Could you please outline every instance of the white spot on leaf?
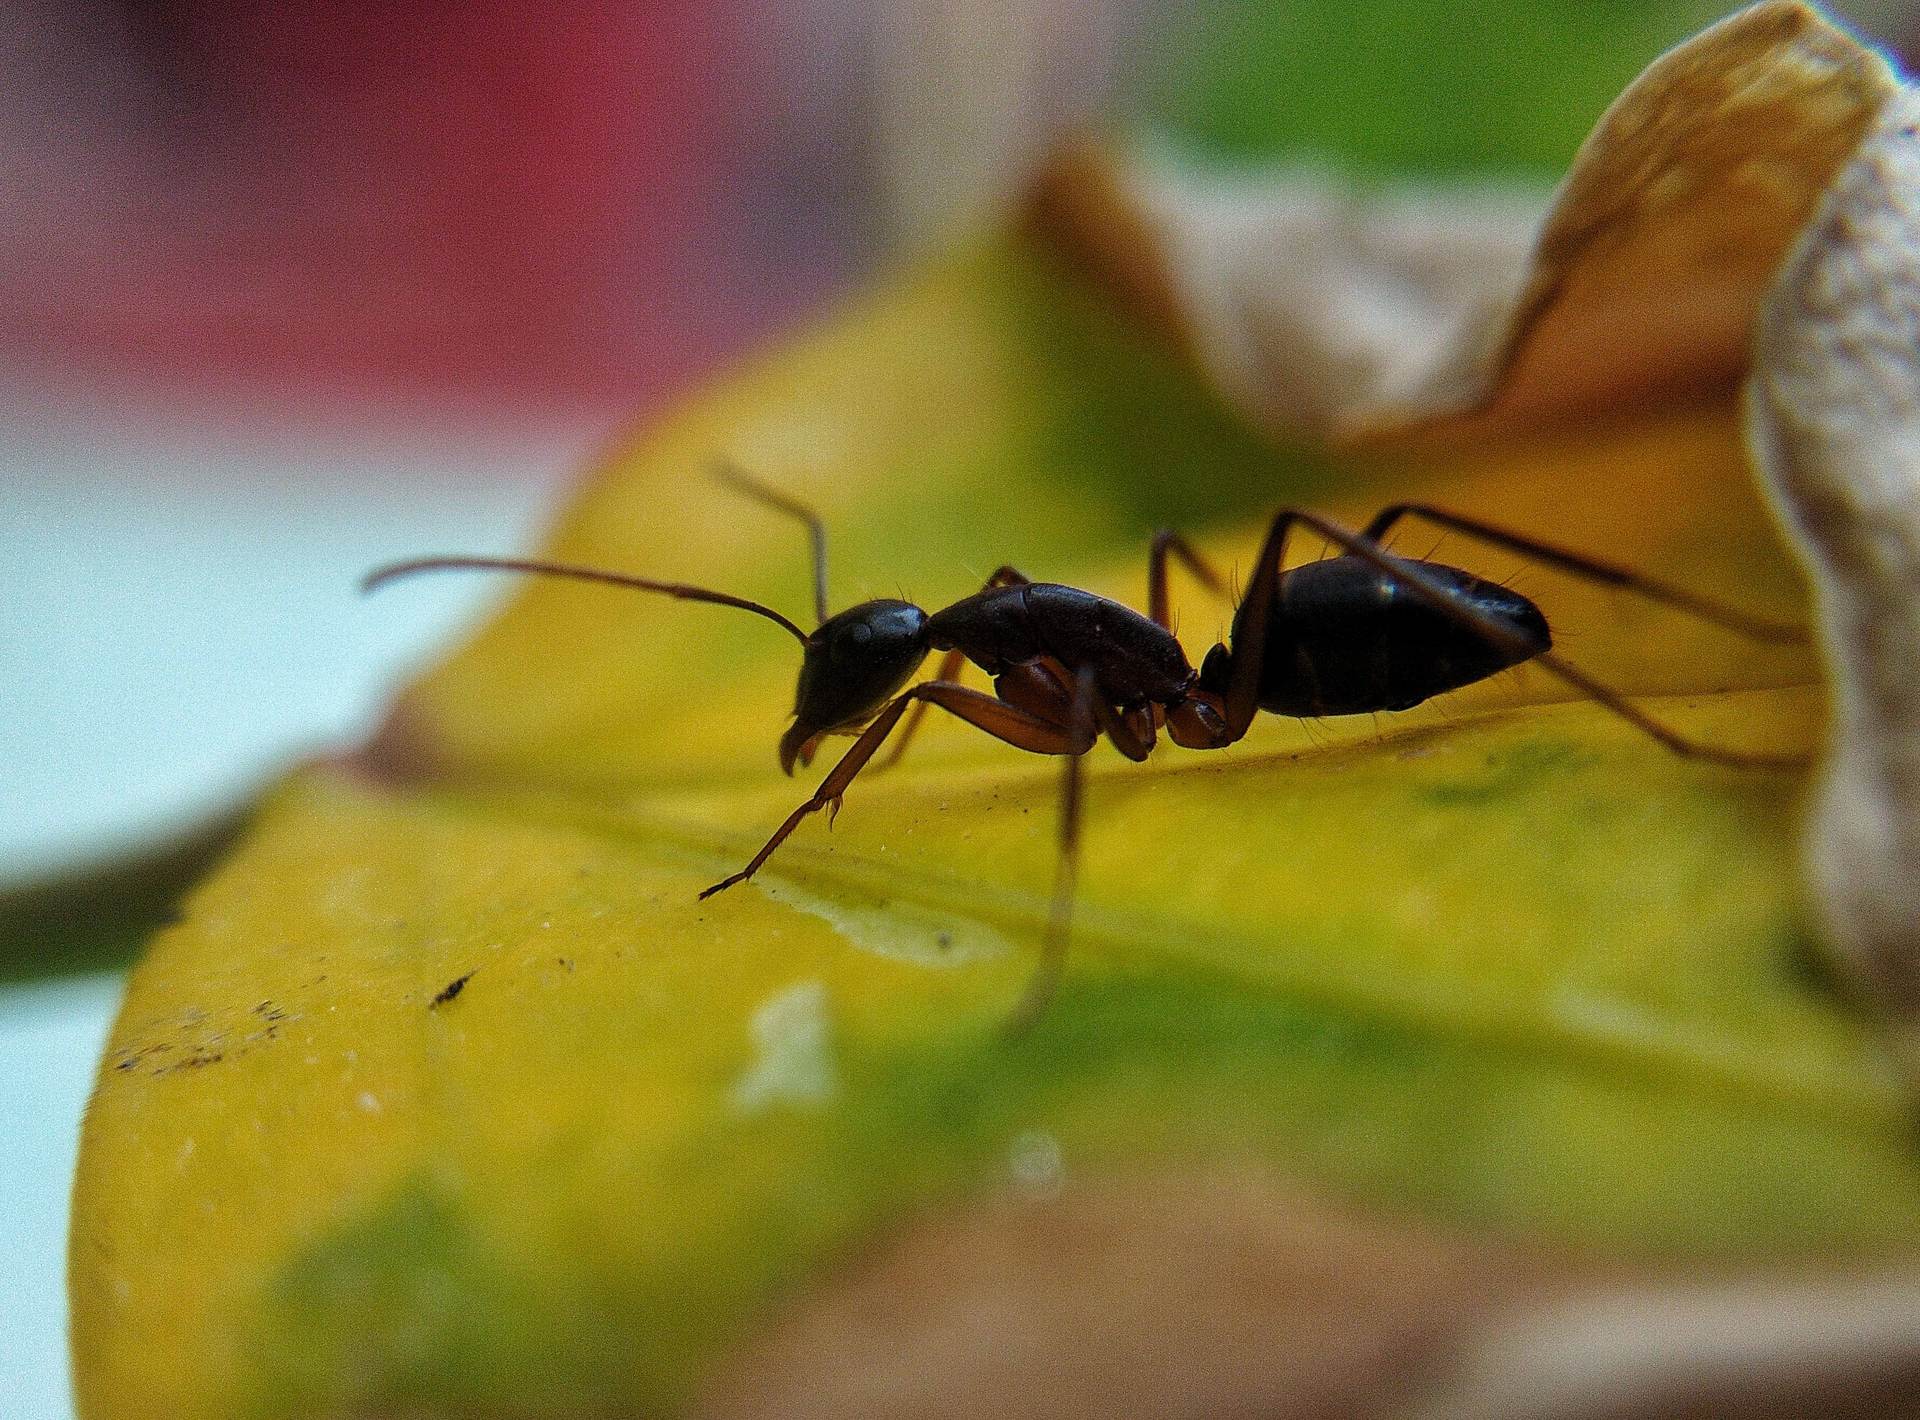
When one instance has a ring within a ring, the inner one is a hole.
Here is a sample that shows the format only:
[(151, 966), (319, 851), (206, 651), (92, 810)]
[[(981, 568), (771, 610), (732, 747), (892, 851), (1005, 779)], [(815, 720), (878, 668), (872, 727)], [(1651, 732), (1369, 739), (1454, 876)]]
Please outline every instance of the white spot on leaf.
[(1044, 1131), (1031, 1130), (1020, 1133), (1013, 1141), (1009, 1153), (1009, 1164), (1013, 1185), (1019, 1192), (1034, 1198), (1051, 1198), (1059, 1193), (1064, 1179), (1064, 1161), (1061, 1146), (1054, 1136)]
[(877, 956), (927, 967), (954, 967), (1006, 955), (1012, 946), (1005, 936), (982, 921), (902, 900), (872, 900), (850, 895), (835, 899), (821, 897), (778, 879), (758, 877), (752, 881), (770, 899), (824, 921), (853, 946)]
[(756, 1054), (732, 1091), (733, 1105), (743, 1113), (757, 1114), (781, 1104), (812, 1108), (830, 1099), (837, 1085), (831, 1053), (826, 987), (819, 981), (802, 981), (771, 996), (753, 1012), (748, 1029)]

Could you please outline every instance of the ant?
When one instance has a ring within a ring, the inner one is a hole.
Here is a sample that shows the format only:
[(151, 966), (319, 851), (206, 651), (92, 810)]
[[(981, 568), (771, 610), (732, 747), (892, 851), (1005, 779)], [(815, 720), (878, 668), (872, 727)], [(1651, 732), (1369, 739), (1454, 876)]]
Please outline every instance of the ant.
[[(726, 465), (717, 476), (738, 491), (804, 524), (810, 537), (817, 628), (810, 633), (766, 605), (705, 588), (542, 560), (457, 556), (429, 557), (385, 566), (366, 576), (363, 591), (424, 570), (500, 570), (593, 581), (751, 611), (779, 625), (803, 647), (792, 723), (778, 743), (779, 764), (790, 776), (829, 734), (857, 737), (812, 795), (792, 812), (744, 867), (701, 892), (702, 900), (751, 877), (806, 817), (824, 808), (833, 819), (849, 786), (906, 718), (883, 769), (899, 761), (930, 704), (1022, 750), (1064, 757), (1056, 878), (1042, 955), (1008, 1027), (1021, 1031), (1040, 1015), (1064, 972), (1084, 798), (1082, 758), (1103, 736), (1129, 760), (1145, 760), (1161, 727), (1182, 748), (1216, 751), (1242, 740), (1260, 711), (1308, 718), (1402, 710), (1524, 663), (1538, 664), (1679, 755), (1748, 768), (1799, 766), (1805, 759), (1716, 748), (1685, 737), (1557, 655), (1545, 615), (1523, 594), (1449, 565), (1390, 554), (1383, 543), (1397, 522), (1414, 517), (1595, 583), (1625, 589), (1758, 641), (1803, 642), (1805, 628), (1765, 620), (1669, 584), (1422, 503), (1395, 503), (1356, 533), (1299, 507), (1275, 514), (1226, 642), (1212, 646), (1196, 671), (1170, 628), (1167, 561), (1174, 556), (1209, 590), (1225, 595), (1225, 582), (1181, 536), (1161, 530), (1150, 544), (1147, 613), (1072, 586), (1033, 581), (1011, 566), (997, 568), (981, 590), (931, 614), (903, 599), (876, 599), (828, 614), (825, 528), (813, 509)], [(1319, 534), (1337, 553), (1286, 568), (1287, 537), (1296, 527)], [(992, 695), (957, 682), (969, 660), (993, 680)], [(944, 653), (934, 678), (907, 685), (930, 650)]]

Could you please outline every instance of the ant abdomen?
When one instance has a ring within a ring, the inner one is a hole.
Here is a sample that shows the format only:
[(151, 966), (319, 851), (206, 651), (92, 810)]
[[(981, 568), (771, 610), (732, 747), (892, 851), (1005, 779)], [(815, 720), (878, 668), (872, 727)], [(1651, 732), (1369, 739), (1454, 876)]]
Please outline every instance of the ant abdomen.
[(1498, 621), (1515, 633), (1510, 641), (1496, 642), (1455, 613), (1442, 610), (1359, 557), (1337, 556), (1297, 566), (1279, 578), (1267, 625), (1258, 701), (1262, 710), (1291, 716), (1318, 717), (1405, 710), (1436, 696), (1480, 681), (1551, 649), (1553, 639), (1545, 617), (1531, 600), (1507, 587), (1442, 563), (1420, 562), (1419, 570), (1473, 613)]

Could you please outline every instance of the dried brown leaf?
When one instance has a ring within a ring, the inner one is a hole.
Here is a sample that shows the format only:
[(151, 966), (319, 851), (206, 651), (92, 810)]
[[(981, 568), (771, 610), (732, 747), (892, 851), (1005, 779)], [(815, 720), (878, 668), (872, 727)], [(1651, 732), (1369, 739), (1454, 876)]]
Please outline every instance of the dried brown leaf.
[(1054, 1197), (1004, 1196), (924, 1221), (826, 1279), (727, 1367), (694, 1411), (700, 1420), (814, 1420), (881, 1413), (901, 1420), (1137, 1416), (1168, 1420), (1658, 1420), (1901, 1415), (1920, 1409), (1920, 1276), (1897, 1270), (1775, 1272), (1705, 1279), (1505, 1246), (1320, 1200), (1269, 1174), (1246, 1170), (1208, 1175), (1144, 1176), (1075, 1185)]
[(789, 1420), (883, 1414), (903, 1420), (1141, 1415), (1171, 1420), (1245, 1416), (1321, 1420), (1372, 1413), (1380, 1397), (1413, 1391), (1467, 1330), (1494, 1310), (1553, 1286), (1535, 1261), (1311, 1199), (1267, 1175), (1141, 1177), (1078, 1185), (1050, 1199), (1006, 1197), (929, 1220), (827, 1282), (733, 1364), (696, 1413), (704, 1420)]
[(1164, 326), (1174, 328), (1224, 391), (1262, 419), (1341, 441), (1446, 419), (1456, 434), (1512, 428), (1733, 383), (1746, 366), (1755, 313), (1789, 246), (1898, 83), (1885, 61), (1804, 4), (1770, 0), (1723, 21), (1652, 65), (1604, 115), (1546, 210), (1509, 192), (1360, 194), (1299, 173), (1221, 176), (1147, 154), (1073, 153), (1042, 188), (1039, 207), (1049, 224)]
[(1845, 967), (1894, 1015), (1899, 1043), (1913, 1073), (1920, 1078), (1920, 210), (1920, 93), (1903, 89), (1844, 171), (1778, 281), (1760, 321), (1750, 396), (1752, 445), (1811, 562), (1834, 696), (1829, 750), (1807, 828), (1806, 855), (1828, 933)]

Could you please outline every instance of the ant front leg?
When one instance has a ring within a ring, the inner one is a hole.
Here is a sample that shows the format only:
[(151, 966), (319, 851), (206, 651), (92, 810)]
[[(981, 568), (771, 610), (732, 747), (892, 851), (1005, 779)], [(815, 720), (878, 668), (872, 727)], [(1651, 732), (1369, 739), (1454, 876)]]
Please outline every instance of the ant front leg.
[(891, 701), (863, 731), (822, 782), (813, 795), (794, 810), (744, 868), (699, 893), (702, 900), (751, 877), (807, 816), (824, 808), (835, 814), (844, 793), (891, 733), (909, 706), (916, 702), (932, 704), (1014, 746), (1034, 753), (1078, 755), (1091, 745), (1091, 737), (1080, 737), (1069, 729), (979, 691), (950, 682), (930, 681), (914, 686)]
[(1400, 503), (1382, 509), (1360, 534), (1365, 540), (1383, 546), (1388, 529), (1403, 518), (1416, 517), (1591, 582), (1625, 589), (1755, 640), (1788, 644), (1807, 642), (1806, 627), (1769, 620), (1665, 582), (1424, 503)]
[[(905, 724), (886, 757), (874, 765), (873, 772), (883, 773), (897, 766), (917, 732), (930, 702), (922, 700), (913, 706)], [(944, 655), (935, 672), (934, 680), (942, 682), (956, 682), (965, 664), (965, 653), (956, 647)], [(982, 591), (1001, 586), (1027, 584), (1032, 580), (1010, 565), (1002, 565), (986, 580)]]
[[(873, 766), (873, 773), (884, 773), (898, 765), (915, 735), (931, 702), (922, 700), (913, 704), (903, 726), (887, 754)], [(944, 653), (935, 671), (934, 681), (955, 684), (966, 663), (964, 653), (957, 647)]]

